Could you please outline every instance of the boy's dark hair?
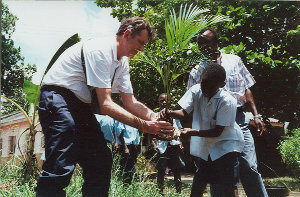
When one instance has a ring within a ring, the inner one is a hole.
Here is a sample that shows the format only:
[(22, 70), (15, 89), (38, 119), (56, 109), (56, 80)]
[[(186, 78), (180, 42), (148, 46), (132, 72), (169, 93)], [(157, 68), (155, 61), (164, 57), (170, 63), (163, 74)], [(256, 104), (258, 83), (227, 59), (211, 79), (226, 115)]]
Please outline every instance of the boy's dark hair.
[(207, 76), (207, 80), (212, 81), (210, 82), (216, 84), (223, 83), (226, 79), (226, 72), (224, 68), (220, 65), (216, 63), (209, 63), (209, 65), (204, 69), (203, 74), (205, 74)]
[(197, 39), (198, 41), (199, 36), (202, 36), (200, 35), (207, 31), (211, 31), (213, 33), (214, 37), (213, 36), (214, 40), (212, 40), (216, 43), (218, 43), (219, 39), (218, 34), (216, 30), (210, 27), (207, 27), (203, 29), (199, 32)]
[(155, 35), (153, 29), (153, 28), (146, 20), (141, 17), (133, 17), (131, 18), (124, 18), (121, 22), (121, 24), (116, 35), (118, 36), (123, 35), (124, 32), (128, 29), (132, 30), (131, 31), (131, 36), (134, 37), (139, 34), (142, 30), (146, 29), (148, 32), (148, 34), (149, 40), (153, 40)]

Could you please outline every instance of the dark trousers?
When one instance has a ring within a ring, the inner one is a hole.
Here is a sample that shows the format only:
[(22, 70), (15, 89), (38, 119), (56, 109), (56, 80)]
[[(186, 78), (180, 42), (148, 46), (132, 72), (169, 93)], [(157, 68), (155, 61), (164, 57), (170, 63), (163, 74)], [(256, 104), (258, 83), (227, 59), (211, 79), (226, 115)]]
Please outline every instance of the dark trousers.
[(107, 146), (99, 125), (88, 104), (82, 102), (70, 91), (64, 88), (53, 86), (42, 86), (39, 107), (39, 113), (40, 121), (45, 137), (45, 153), (46, 159), (42, 167), (43, 171), (38, 180), (36, 191), (36, 196), (41, 197), (58, 197), (66, 195), (63, 189), (68, 186), (75, 167), (77, 163), (82, 167), (84, 183), (82, 187), (82, 194), (84, 197), (89, 196), (101, 196), (105, 197), (108, 196), (110, 181), (112, 161), (111, 151)]
[(209, 182), (210, 183), (221, 185), (223, 190), (222, 193), (227, 193), (224, 191), (231, 191), (229, 195), (224, 196), (232, 196), (235, 188), (238, 184), (239, 178), (239, 160), (238, 162), (239, 153), (235, 152), (231, 152), (226, 154), (214, 161), (211, 161), (210, 156), (208, 162), (198, 157), (197, 166), (198, 168), (194, 176), (193, 181), (191, 193), (191, 197), (202, 196), (204, 190)]

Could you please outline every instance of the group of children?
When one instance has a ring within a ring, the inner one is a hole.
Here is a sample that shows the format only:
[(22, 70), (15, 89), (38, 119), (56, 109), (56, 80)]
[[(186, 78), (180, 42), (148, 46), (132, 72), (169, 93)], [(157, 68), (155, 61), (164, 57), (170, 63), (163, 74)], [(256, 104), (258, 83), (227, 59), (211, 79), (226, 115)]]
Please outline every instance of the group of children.
[[(163, 191), (164, 176), (167, 168), (171, 168), (174, 175), (174, 179), (177, 192), (181, 192), (181, 182), (180, 169), (185, 166), (181, 153), (182, 149), (180, 138), (184, 140), (185, 138), (190, 137), (190, 154), (196, 157), (197, 170), (194, 176), (192, 187), (191, 196), (202, 196), (207, 184), (210, 183), (217, 185), (224, 196), (237, 196), (237, 185), (239, 181), (239, 163), (238, 158), (244, 146), (244, 141), (242, 131), (235, 121), (237, 107), (236, 106), (236, 100), (229, 93), (222, 89), (225, 84), (226, 74), (225, 69), (217, 63), (210, 63), (205, 69), (202, 75), (201, 83), (190, 88), (178, 102), (181, 108), (180, 110), (165, 110), (166, 103), (168, 99), (166, 94), (161, 94), (159, 98), (160, 110), (160, 117), (165, 118), (172, 117), (174, 121), (174, 126), (179, 128), (182, 136), (172, 140), (159, 139), (159, 137), (154, 137), (153, 144), (154, 148), (159, 154), (159, 158), (156, 165), (158, 171), (157, 180), (158, 186), (161, 192)], [(107, 116), (96, 116), (100, 123), (102, 132), (104, 133), (105, 139), (114, 144), (115, 150), (120, 150), (122, 154), (121, 163), (121, 170), (128, 172), (125, 177), (125, 182), (130, 183), (135, 170), (135, 165), (137, 157), (136, 145), (138, 145), (140, 139), (138, 130), (129, 126), (112, 119)], [(193, 116), (192, 128), (182, 128), (179, 120), (183, 120), (189, 117), (189, 113)]]

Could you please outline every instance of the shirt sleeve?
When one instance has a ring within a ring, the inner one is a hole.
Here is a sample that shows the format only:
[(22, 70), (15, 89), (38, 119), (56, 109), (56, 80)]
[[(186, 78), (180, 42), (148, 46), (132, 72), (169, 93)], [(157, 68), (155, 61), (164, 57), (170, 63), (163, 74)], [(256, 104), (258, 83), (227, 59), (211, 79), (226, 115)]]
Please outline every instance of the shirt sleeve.
[(248, 89), (255, 84), (255, 81), (253, 77), (248, 70), (240, 58), (238, 64), (240, 72), (244, 80), (245, 85), (245, 89)]
[(200, 84), (195, 84), (197, 85), (192, 86), (183, 96), (179, 101), (178, 103), (188, 114), (192, 112), (195, 105), (194, 103), (195, 103), (197, 92), (199, 92), (200, 88)]
[(225, 126), (233, 126), (235, 122), (236, 116), (236, 109), (237, 103), (236, 99), (232, 98), (226, 98), (223, 100), (221, 100), (219, 105), (217, 109), (216, 121), (216, 125)]
[(129, 67), (128, 59), (126, 58), (122, 58), (121, 63), (120, 67), (119, 65), (116, 71), (115, 76), (112, 87), (112, 92), (115, 93), (123, 92), (126, 93), (133, 93), (133, 90), (130, 78)]

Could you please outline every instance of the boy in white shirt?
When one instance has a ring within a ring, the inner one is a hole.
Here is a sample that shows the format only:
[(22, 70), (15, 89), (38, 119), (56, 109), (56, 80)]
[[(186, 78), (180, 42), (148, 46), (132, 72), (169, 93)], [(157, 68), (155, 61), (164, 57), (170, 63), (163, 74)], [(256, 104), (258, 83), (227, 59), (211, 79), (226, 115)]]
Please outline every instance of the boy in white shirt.
[(224, 196), (229, 197), (238, 195), (237, 190), (237, 186), (239, 178), (238, 168), (239, 166), (238, 157), (244, 146), (243, 135), (240, 128), (235, 121), (236, 111), (236, 100), (227, 92), (221, 89), (225, 84), (226, 73), (223, 67), (215, 63), (210, 63), (203, 72), (201, 84), (197, 84), (190, 88), (180, 100), (179, 105), (183, 108), (175, 111), (162, 112), (161, 115), (164, 116), (170, 115), (174, 118), (179, 119), (184, 119), (189, 113), (193, 112), (193, 119), (192, 128), (185, 128), (181, 129), (182, 137), (187, 136), (191, 136), (191, 154), (198, 157), (198, 168), (195, 174), (192, 187), (191, 196), (202, 196), (207, 184), (210, 183), (221, 184)]

